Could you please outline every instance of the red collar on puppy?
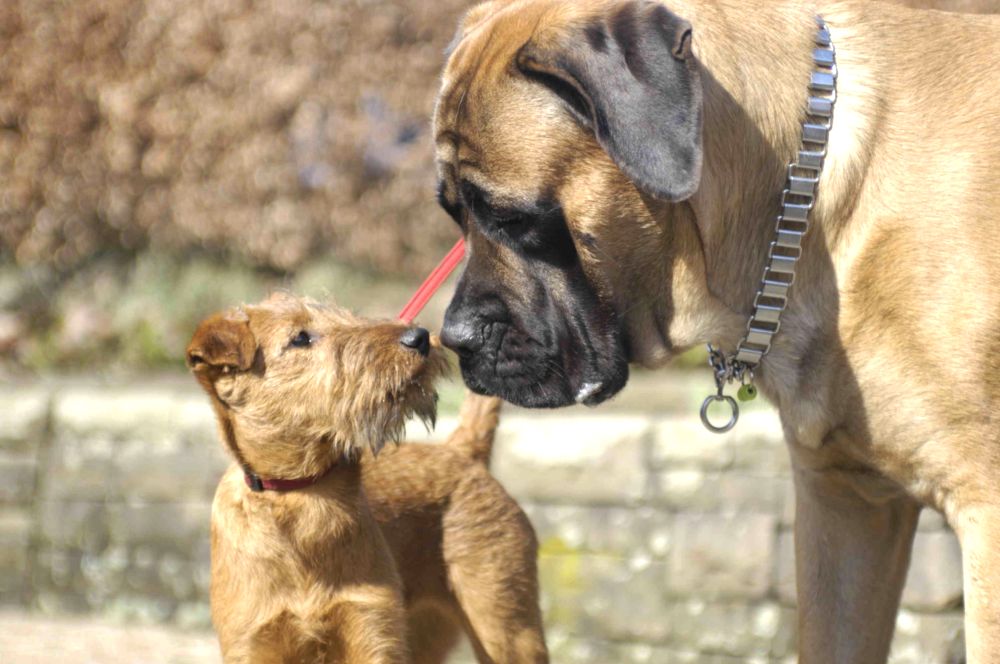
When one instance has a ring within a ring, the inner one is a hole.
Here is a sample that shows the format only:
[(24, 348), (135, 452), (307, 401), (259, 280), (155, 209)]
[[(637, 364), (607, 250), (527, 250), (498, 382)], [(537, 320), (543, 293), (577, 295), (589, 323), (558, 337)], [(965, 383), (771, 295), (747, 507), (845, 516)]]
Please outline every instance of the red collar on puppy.
[(326, 471), (317, 475), (303, 478), (291, 479), (264, 479), (252, 473), (245, 471), (244, 478), (247, 485), (253, 492), (261, 492), (266, 490), (282, 492), (302, 489), (314, 484), (326, 476), (333, 469), (334, 464)]

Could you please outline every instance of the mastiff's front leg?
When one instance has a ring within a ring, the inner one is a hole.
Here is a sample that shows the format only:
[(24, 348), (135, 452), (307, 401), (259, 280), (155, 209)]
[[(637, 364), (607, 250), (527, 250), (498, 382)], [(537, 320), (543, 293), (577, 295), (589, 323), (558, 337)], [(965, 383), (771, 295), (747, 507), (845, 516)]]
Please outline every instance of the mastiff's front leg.
[(1000, 505), (970, 507), (958, 510), (951, 520), (961, 543), (963, 562), (966, 644), (967, 664), (984, 664), (1000, 662)]
[(793, 464), (795, 468), (796, 511), (795, 537), (800, 659), (801, 664), (884, 664), (888, 655), (903, 584), (905, 579), (920, 506), (886, 479), (873, 471), (818, 464), (807, 451), (793, 449)]

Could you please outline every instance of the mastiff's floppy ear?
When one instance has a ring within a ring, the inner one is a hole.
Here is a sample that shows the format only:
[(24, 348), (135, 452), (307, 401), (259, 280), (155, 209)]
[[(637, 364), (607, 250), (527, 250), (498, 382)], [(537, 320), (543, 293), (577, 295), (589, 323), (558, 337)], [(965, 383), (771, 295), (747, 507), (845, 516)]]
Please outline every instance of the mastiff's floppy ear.
[(691, 52), (691, 25), (660, 4), (646, 0), (625, 0), (612, 4), (609, 11), (577, 26), (541, 29), (519, 50), (515, 64), (526, 76), (545, 85), (558, 95), (578, 120), (593, 131), (600, 144), (620, 168), (641, 190), (675, 202), (690, 197), (699, 187), (702, 159), (702, 92), (698, 66)]

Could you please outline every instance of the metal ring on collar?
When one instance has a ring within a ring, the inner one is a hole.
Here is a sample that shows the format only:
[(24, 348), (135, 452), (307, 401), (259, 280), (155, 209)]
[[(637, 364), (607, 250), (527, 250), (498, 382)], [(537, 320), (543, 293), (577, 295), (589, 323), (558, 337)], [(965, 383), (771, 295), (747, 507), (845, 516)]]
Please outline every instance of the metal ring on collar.
[[(715, 433), (724, 433), (729, 431), (735, 426), (739, 418), (739, 407), (734, 398), (726, 395), (717, 394), (708, 396), (702, 404), (700, 412), (701, 420), (706, 428)], [(721, 426), (717, 426), (710, 421), (708, 415), (708, 410), (711, 404), (718, 401), (723, 401), (727, 403), (731, 410), (731, 416), (728, 422)]]

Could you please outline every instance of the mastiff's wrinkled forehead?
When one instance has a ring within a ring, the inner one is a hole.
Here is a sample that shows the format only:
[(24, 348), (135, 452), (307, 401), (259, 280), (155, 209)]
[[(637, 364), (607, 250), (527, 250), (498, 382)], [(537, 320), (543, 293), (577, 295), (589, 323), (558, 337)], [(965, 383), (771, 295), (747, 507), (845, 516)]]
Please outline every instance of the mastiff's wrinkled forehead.
[(434, 120), (440, 202), (465, 233), (470, 259), (446, 316), (442, 340), (460, 355), (463, 375), (470, 388), (528, 406), (561, 406), (575, 401), (596, 405), (625, 385), (636, 328), (648, 322), (632, 319), (622, 305), (635, 277), (621, 269), (662, 244), (662, 229), (656, 223), (656, 207), (688, 198), (698, 186), (701, 164), (701, 89), (691, 49), (691, 26), (659, 3), (631, 0), (568, 3), (554, 0), (495, 1), (475, 7), (464, 19), (450, 50)]

